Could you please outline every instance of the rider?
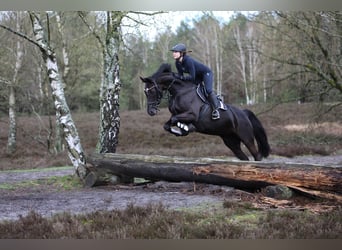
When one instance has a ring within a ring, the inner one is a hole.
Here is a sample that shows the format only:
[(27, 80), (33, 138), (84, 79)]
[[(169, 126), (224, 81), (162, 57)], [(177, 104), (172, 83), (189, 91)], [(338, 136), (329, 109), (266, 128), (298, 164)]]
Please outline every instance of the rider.
[[(174, 52), (173, 53), (173, 57), (175, 60), (175, 64), (179, 75), (175, 75), (178, 79), (186, 81), (191, 81), (196, 84), (204, 82), (205, 88), (208, 95), (208, 99), (212, 108), (212, 119), (215, 120), (220, 118), (220, 114), (218, 108), (219, 103), (217, 98), (215, 94), (212, 89), (213, 83), (213, 74), (210, 68), (187, 55), (186, 45), (180, 43), (174, 46), (170, 51)], [(187, 73), (190, 74), (184, 77), (183, 73)]]

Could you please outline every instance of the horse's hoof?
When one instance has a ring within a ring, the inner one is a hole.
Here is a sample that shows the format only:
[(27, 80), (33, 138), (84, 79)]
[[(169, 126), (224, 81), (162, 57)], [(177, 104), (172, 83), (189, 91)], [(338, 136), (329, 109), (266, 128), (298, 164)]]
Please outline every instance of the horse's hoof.
[(261, 161), (262, 160), (262, 156), (259, 152), (255, 158), (255, 161)]
[(182, 131), (180, 131), (182, 130), (176, 127), (171, 127), (171, 131), (170, 129), (171, 133), (172, 133), (178, 136), (179, 136), (183, 135)]
[(169, 131), (171, 130), (171, 127), (168, 125), (164, 125), (164, 130)]

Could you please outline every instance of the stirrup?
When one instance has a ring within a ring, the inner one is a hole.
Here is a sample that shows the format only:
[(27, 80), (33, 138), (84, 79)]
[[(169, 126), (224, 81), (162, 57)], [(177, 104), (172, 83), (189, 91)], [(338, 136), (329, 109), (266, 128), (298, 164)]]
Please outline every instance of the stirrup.
[(215, 120), (220, 119), (220, 115), (218, 110), (216, 109), (217, 110), (213, 110), (212, 115), (212, 119)]

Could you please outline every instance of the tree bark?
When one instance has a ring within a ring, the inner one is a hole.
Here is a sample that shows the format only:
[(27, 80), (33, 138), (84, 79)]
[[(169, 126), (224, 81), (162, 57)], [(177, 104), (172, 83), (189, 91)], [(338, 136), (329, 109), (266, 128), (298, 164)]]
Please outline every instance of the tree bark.
[(45, 35), (44, 30), (40, 23), (38, 16), (33, 12), (29, 12), (33, 27), (33, 30), (36, 41), (36, 45), (40, 48), (47, 69), (49, 80), (51, 86), (56, 112), (56, 116), (60, 125), (63, 127), (64, 137), (68, 150), (69, 157), (75, 169), (76, 174), (83, 180), (89, 172), (86, 167), (85, 156), (76, 127), (73, 120), (67, 103), (65, 98), (63, 86), (60, 75), (57, 63), (57, 59), (55, 54), (48, 43), (45, 39)]
[[(62, 76), (62, 77), (65, 84), (66, 82), (70, 67), (69, 64), (69, 55), (67, 49), (67, 45), (65, 35), (63, 31), (63, 28), (61, 20), (60, 12), (57, 11), (55, 14), (56, 14), (56, 18), (57, 26), (59, 32), (62, 40), (62, 52), (64, 68)], [(65, 148), (64, 147), (62, 135), (63, 135), (63, 129), (59, 121), (58, 116), (58, 112), (56, 115), (57, 118), (56, 121), (55, 135), (55, 139), (54, 148), (56, 153), (62, 152)]]
[(118, 140), (120, 124), (119, 105), (119, 99), (121, 87), (121, 83), (119, 75), (120, 70), (119, 65), (118, 51), (121, 39), (120, 34), (121, 21), (124, 15), (121, 11), (107, 11), (107, 25), (105, 46), (104, 46), (103, 83), (101, 84), (100, 97), (100, 113), (99, 144), (99, 152), (104, 153), (115, 153)]
[[(271, 185), (283, 185), (311, 196), (326, 198), (336, 200), (342, 203), (342, 168), (326, 166), (322, 166), (306, 164), (272, 163), (233, 161), (207, 158), (185, 158), (161, 156), (152, 156), (121, 154), (93, 154), (87, 161), (92, 165), (91, 172), (98, 173), (105, 171), (114, 175), (121, 176), (137, 177), (152, 180), (163, 180), (173, 182), (189, 181), (220, 185), (226, 185), (240, 189), (255, 190)], [(97, 180), (93, 178), (89, 178), (86, 182), (87, 187), (95, 185)]]
[(239, 55), (236, 56), (239, 61), (239, 65), (238, 67), (241, 73), (242, 78), (244, 85), (245, 94), (246, 100), (246, 104), (249, 105), (251, 104), (250, 99), (249, 93), (247, 85), (247, 79), (246, 64), (246, 60), (242, 45), (242, 41), (240, 35), (240, 31), (238, 27), (236, 27), (233, 34), (237, 44)]
[(120, 31), (121, 27), (121, 21), (127, 13), (120, 11), (106, 11), (106, 27), (105, 40), (100, 37), (100, 32), (97, 33), (95, 29), (89, 24), (83, 12), (79, 12), (80, 17), (98, 41), (102, 49), (103, 63), (103, 71), (99, 97), (100, 105), (100, 114), (99, 137), (97, 147), (97, 151), (101, 153), (115, 153), (118, 140), (120, 124), (119, 105), (119, 101), (121, 86), (120, 76), (119, 57), (118, 58), (121, 35)]
[[(9, 85), (9, 129), (7, 147), (6, 151), (8, 154), (12, 154), (15, 152), (16, 148), (16, 136), (17, 128), (16, 105), (16, 95), (15, 91), (18, 80), (18, 74), (21, 68), (23, 60), (24, 50), (22, 43), (22, 42), (18, 37), (16, 44), (16, 59), (14, 71), (12, 80)], [(17, 12), (16, 23), (16, 29), (20, 32), (21, 12)]]

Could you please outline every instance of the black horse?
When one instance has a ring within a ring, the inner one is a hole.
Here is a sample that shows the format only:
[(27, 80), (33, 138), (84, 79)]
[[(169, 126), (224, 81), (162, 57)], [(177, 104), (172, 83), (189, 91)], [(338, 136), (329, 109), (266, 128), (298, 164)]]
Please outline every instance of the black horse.
[[(197, 132), (212, 135), (216, 135), (221, 137), (227, 147), (231, 149), (235, 156), (241, 160), (250, 160), (247, 156), (241, 149), (241, 142), (246, 146), (256, 161), (260, 161), (264, 157), (266, 158), (270, 152), (270, 148), (266, 133), (261, 123), (252, 111), (246, 109), (242, 110), (231, 105), (223, 104), (220, 111), (221, 118), (217, 120), (211, 120), (211, 108), (206, 101), (198, 91), (198, 86), (188, 81), (183, 81), (174, 77), (170, 64), (162, 64), (158, 70), (152, 76), (144, 78), (140, 77), (145, 84), (145, 92), (147, 99), (147, 112), (151, 117), (157, 114), (159, 105), (163, 96), (167, 93), (169, 98), (169, 110), (173, 116), (164, 124), (164, 129), (176, 135), (181, 136), (187, 135), (191, 132)], [(255, 147), (254, 139), (257, 141), (258, 149)]]

